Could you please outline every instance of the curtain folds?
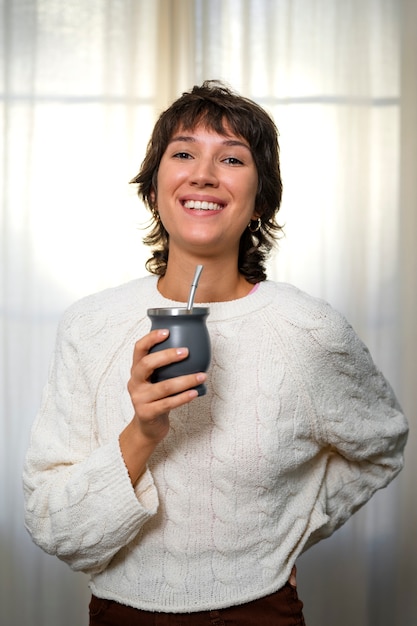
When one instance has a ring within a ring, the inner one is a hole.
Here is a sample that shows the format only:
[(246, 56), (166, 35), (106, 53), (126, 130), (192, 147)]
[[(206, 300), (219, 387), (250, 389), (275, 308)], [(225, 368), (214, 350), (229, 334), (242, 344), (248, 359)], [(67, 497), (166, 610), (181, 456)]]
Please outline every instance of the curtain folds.
[(417, 525), (417, 503), (414, 480), (417, 469), (413, 456), (417, 448), (417, 387), (416, 382), (417, 350), (417, 328), (415, 322), (417, 318), (417, 248), (415, 244), (417, 233), (417, 179), (416, 175), (417, 155), (417, 39), (416, 35), (417, 15), (417, 4), (412, 0), (404, 0), (402, 5), (403, 15), (402, 23), (401, 112), (400, 165), (401, 179), (399, 209), (400, 231), (400, 250), (398, 271), (401, 287), (400, 297), (401, 305), (401, 316), (399, 323), (401, 330), (401, 339), (402, 375), (398, 390), (404, 409), (410, 420), (410, 432), (406, 457), (406, 467), (399, 486), (401, 490), (401, 505), (400, 524), (398, 528), (401, 539), (401, 564), (400, 573), (397, 580), (396, 595), (398, 599), (402, 598), (403, 608), (398, 610), (398, 624), (402, 615), (410, 621), (416, 620), (417, 610), (415, 599), (417, 580), (417, 544), (412, 538)]
[(270, 278), (291, 282), (329, 301), (347, 316), (394, 387), (412, 425), (404, 472), (330, 539), (307, 552), (299, 561), (299, 584), (308, 626), (400, 626), (416, 622), (417, 563), (415, 478), (417, 444), (414, 428), (417, 418), (416, 382), (417, 254), (414, 239), (417, 233), (417, 6), (412, 0), (110, 0), (0, 0), (0, 177), (1, 211), (0, 252), (1, 325), (0, 418), (0, 606), (7, 626), (70, 626), (87, 624), (88, 580), (33, 546), (23, 527), (21, 469), (31, 425), (38, 407), (59, 318), (66, 306), (83, 295), (143, 274), (147, 251), (141, 243), (148, 217), (129, 181), (139, 169), (152, 126), (160, 112), (181, 92), (206, 79), (219, 79), (263, 105), (275, 118), (280, 134), (284, 195), (281, 217), (286, 233), (269, 265)]

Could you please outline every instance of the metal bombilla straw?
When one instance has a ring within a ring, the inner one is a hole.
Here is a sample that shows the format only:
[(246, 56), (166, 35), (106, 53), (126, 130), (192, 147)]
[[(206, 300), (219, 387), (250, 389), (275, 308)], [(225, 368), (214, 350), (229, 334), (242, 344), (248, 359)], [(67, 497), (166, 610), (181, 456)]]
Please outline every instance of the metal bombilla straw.
[(187, 312), (191, 312), (193, 307), (194, 300), (195, 294), (197, 288), (201, 273), (203, 269), (203, 265), (197, 265), (193, 280), (191, 286), (189, 297), (186, 309)]

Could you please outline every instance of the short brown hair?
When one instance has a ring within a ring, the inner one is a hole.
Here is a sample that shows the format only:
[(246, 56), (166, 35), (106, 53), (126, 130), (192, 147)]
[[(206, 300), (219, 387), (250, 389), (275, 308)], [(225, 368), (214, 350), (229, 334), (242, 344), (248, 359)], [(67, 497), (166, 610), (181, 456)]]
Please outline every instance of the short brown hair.
[(206, 127), (220, 134), (227, 134), (226, 126), (248, 142), (258, 173), (258, 188), (255, 203), (255, 211), (260, 217), (260, 227), (255, 233), (247, 228), (241, 236), (238, 263), (239, 270), (249, 282), (255, 283), (266, 279), (265, 261), (276, 241), (282, 228), (276, 221), (276, 215), (280, 208), (282, 193), (282, 184), (280, 170), (278, 132), (274, 122), (268, 113), (256, 103), (235, 93), (218, 81), (206, 81), (200, 86), (194, 86), (191, 91), (183, 93), (171, 106), (162, 113), (156, 123), (139, 174), (130, 182), (138, 184), (138, 194), (152, 214), (152, 229), (144, 239), (144, 243), (153, 247), (153, 254), (146, 264), (147, 269), (154, 274), (165, 275), (169, 251), (169, 235), (160, 220), (154, 205), (154, 198), (157, 191), (157, 174), (162, 157), (175, 131), (179, 128), (191, 130), (202, 124)]

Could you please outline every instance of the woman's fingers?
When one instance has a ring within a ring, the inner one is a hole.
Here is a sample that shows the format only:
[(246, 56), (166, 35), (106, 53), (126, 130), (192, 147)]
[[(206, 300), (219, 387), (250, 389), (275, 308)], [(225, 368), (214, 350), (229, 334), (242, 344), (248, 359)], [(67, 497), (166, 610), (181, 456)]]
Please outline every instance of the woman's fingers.
[(206, 381), (206, 374), (202, 371), (201, 373), (191, 374), (172, 378), (150, 385), (149, 392), (151, 401), (158, 402), (161, 407), (168, 407), (171, 409), (181, 405), (187, 397), (186, 393), (191, 399), (197, 395), (196, 389), (192, 389), (197, 386)]
[(144, 419), (151, 419), (156, 415), (167, 414), (170, 410), (190, 401), (198, 395), (194, 388), (206, 380), (206, 373), (198, 373), (171, 378), (158, 383), (151, 383), (147, 381), (140, 383), (131, 378), (128, 384), (128, 389), (137, 415)]
[(296, 566), (294, 565), (291, 572), (290, 576), (289, 581), (288, 581), (291, 586), (295, 587), (297, 586), (296, 573)]
[(166, 365), (180, 361), (186, 358), (190, 352), (187, 347), (169, 348), (151, 353), (148, 351), (155, 345), (164, 341), (170, 332), (162, 330), (153, 331), (136, 342), (134, 350), (133, 360), (131, 372), (131, 376), (139, 382), (149, 380), (154, 370)]
[(160, 416), (166, 416), (172, 410), (190, 402), (198, 396), (198, 392), (193, 388), (207, 380), (205, 373), (199, 373), (170, 379), (159, 383), (149, 385), (150, 388), (134, 403), (136, 415), (142, 421), (151, 421)]
[(169, 330), (165, 329), (159, 329), (150, 332), (135, 343), (133, 358), (133, 367), (145, 356), (147, 355), (149, 351), (153, 346), (166, 340), (169, 335)]
[(170, 364), (184, 360), (188, 356), (189, 352), (188, 348), (182, 347), (184, 348), (170, 348), (149, 354), (142, 358), (137, 372), (140, 378), (145, 380), (149, 380), (154, 371), (159, 368)]

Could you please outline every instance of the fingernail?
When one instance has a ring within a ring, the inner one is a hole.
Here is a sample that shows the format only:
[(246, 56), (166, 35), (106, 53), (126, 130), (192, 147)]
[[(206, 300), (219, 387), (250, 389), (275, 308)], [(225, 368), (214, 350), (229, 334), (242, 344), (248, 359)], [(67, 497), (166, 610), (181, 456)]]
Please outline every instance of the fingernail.
[(168, 336), (169, 332), (169, 330), (167, 329), (163, 329), (161, 330), (160, 331), (160, 335), (166, 337), (164, 336)]
[(181, 355), (187, 354), (188, 350), (187, 348), (179, 348), (176, 350), (176, 354), (180, 356)]
[(198, 382), (203, 382), (205, 381), (207, 377), (205, 373), (201, 373), (197, 374), (196, 378)]

